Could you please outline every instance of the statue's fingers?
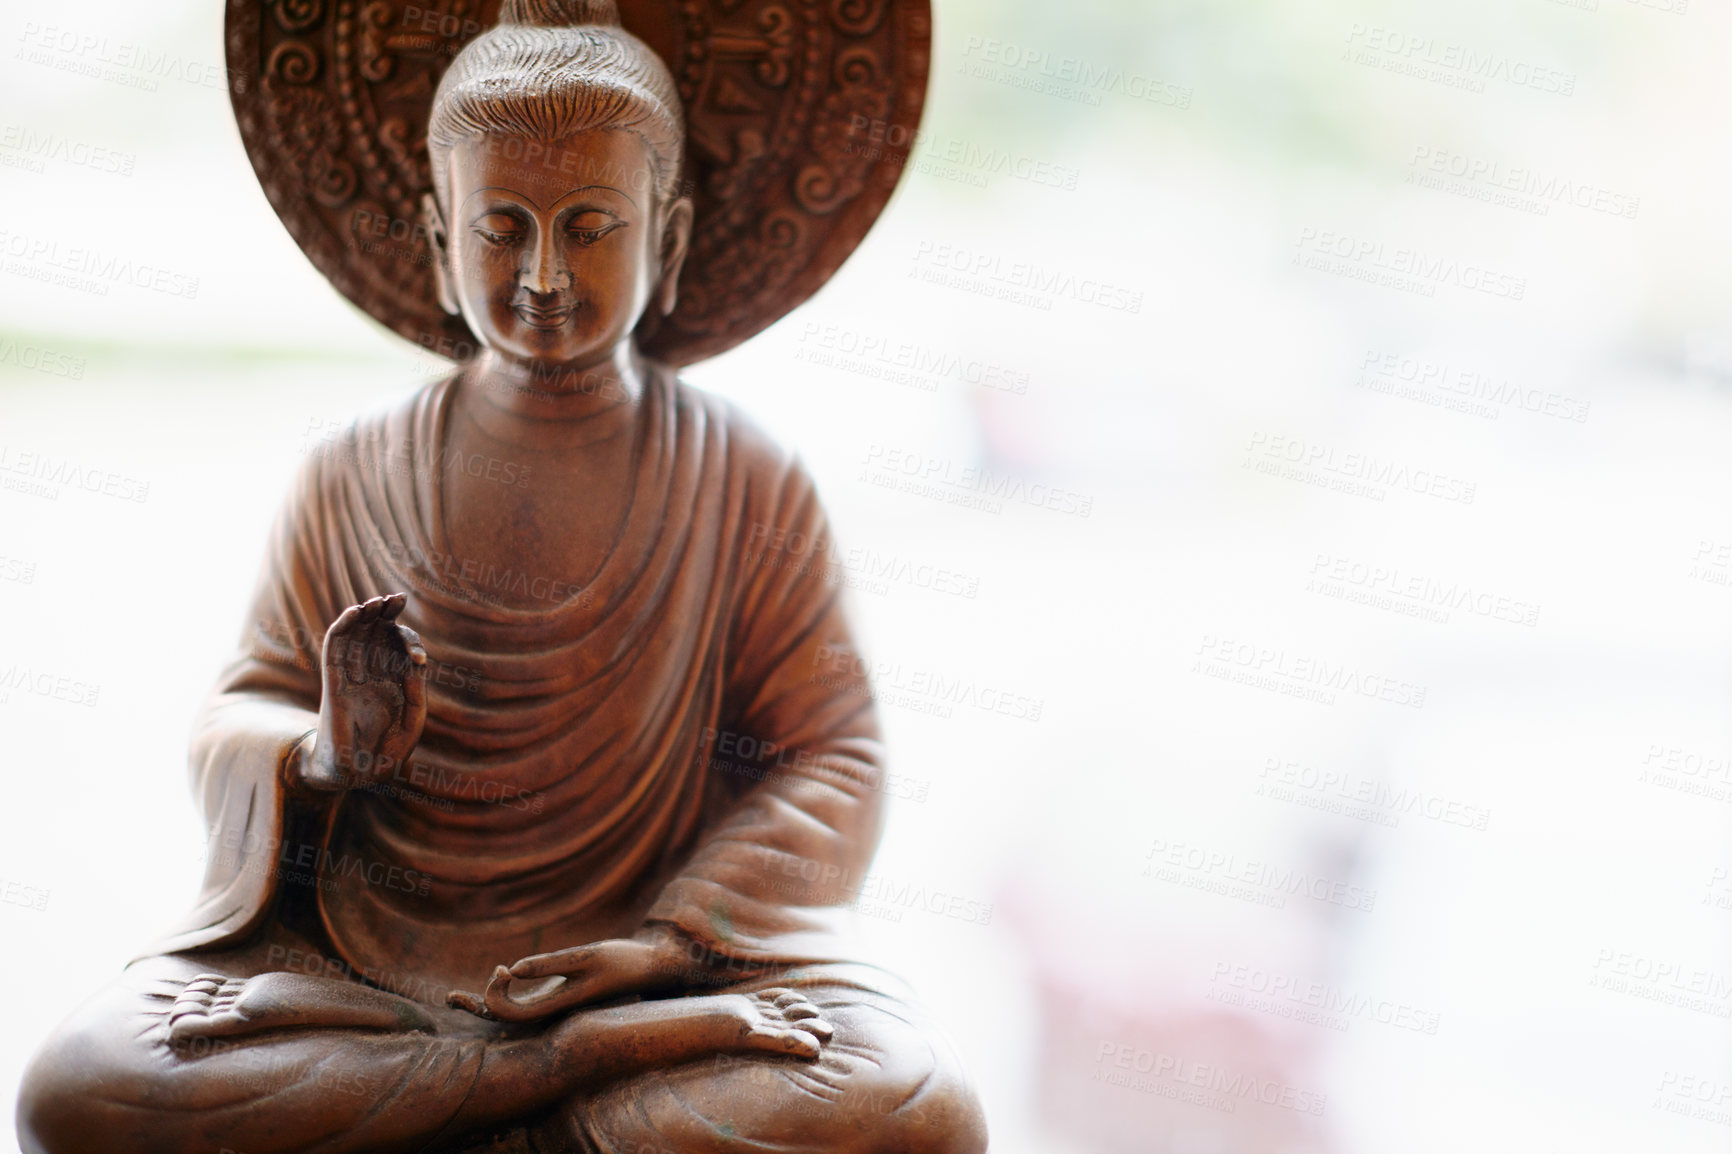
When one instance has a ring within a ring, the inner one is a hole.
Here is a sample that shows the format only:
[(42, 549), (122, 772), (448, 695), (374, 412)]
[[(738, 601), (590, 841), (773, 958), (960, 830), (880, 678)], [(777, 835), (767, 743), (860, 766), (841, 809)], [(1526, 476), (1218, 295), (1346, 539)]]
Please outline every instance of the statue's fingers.
[(385, 622), (394, 622), (407, 605), (408, 595), (404, 591), (384, 596), (382, 600), (380, 619)]
[(530, 956), (513, 964), (508, 971), (511, 976), (520, 979), (529, 979), (559, 975), (566, 976), (583, 972), (594, 960), (598, 952), (592, 944), (549, 953)]
[(406, 682), (418, 675), (427, 662), (427, 655), (418, 633), (407, 626), (397, 625), (391, 627), (393, 631), (394, 668), (399, 679)]
[(553, 991), (524, 999), (513, 998), (510, 993), (511, 976), (509, 970), (502, 966), (497, 968), (485, 995), (486, 1006), (492, 1015), (504, 1021), (523, 1022), (535, 1020), (584, 1003), (590, 999), (588, 990), (578, 983), (563, 983)]
[(366, 650), (368, 654), (369, 672), (373, 679), (393, 685), (403, 680), (411, 664), (397, 626), (385, 623), (376, 623), (369, 634)]
[(409, 633), (408, 648), (409, 667), (405, 672), (402, 681), (405, 699), (405, 718), (424, 717), (425, 711), (426, 679), (424, 672), (427, 656), (418, 639), (404, 627), (398, 627)]
[(379, 619), (379, 598), (369, 598), (355, 607), (355, 622), (348, 632), (348, 636), (365, 649), (365, 640), (374, 625)]
[(567, 979), (551, 990), (520, 998), (507, 995), (511, 1005), (530, 1017), (541, 1018), (598, 1000), (598, 994), (592, 982), (582, 979)]
[(509, 972), (504, 966), (496, 967), (482, 996), (489, 1016), (508, 1021), (517, 1021), (522, 1020), (518, 1015), (516, 1007), (511, 1004), (508, 995), (510, 979)]
[(488, 1018), (492, 1016), (482, 998), (474, 994), (464, 991), (453, 990), (448, 993), (446, 1001), (448, 1006), (468, 1012), (481, 1017)]
[(353, 629), (361, 613), (361, 606), (350, 606), (341, 613), (328, 628), (324, 641), (324, 649), (328, 652), (335, 645), (340, 645), (342, 637)]
[(403, 651), (414, 665), (425, 664), (427, 658), (424, 645), (418, 632), (406, 625), (396, 624), (395, 629)]

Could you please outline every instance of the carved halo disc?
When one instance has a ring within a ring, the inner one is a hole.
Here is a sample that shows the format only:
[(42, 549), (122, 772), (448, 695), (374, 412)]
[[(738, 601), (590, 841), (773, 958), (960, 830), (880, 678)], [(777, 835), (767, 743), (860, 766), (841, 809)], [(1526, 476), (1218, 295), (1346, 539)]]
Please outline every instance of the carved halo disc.
[[(683, 175), (696, 206), (695, 230), (674, 315), (647, 321), (638, 336), (647, 354), (680, 366), (724, 352), (772, 324), (819, 290), (864, 237), (894, 190), (920, 118), (929, 70), (930, 0), (620, 0), (622, 23), (668, 62), (685, 103), (689, 137)], [(478, 348), (462, 319), (448, 316), (435, 300), (431, 252), (420, 223), (420, 197), (431, 189), (425, 137), (431, 99), (443, 70), (464, 44), (495, 24), (500, 0), (227, 0), (226, 41), (232, 100), (245, 147), (272, 207), (313, 264), (352, 302), (396, 333), (443, 356), (463, 360)]]

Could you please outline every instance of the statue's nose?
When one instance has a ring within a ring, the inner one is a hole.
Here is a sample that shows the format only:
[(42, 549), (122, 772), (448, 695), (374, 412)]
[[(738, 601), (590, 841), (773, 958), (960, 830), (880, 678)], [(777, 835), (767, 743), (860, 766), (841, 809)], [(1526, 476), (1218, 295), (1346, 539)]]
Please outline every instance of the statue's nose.
[(569, 269), (554, 237), (548, 234), (553, 230), (542, 230), (531, 252), (522, 277), (522, 285), (532, 293), (546, 295), (566, 290), (570, 287), (571, 278)]

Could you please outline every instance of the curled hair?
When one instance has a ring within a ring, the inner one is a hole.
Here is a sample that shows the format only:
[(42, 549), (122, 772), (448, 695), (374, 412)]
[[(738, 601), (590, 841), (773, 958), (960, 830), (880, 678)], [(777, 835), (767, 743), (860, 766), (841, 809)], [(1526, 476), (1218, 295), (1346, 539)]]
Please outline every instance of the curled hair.
[(434, 97), (428, 132), (429, 160), (440, 205), (450, 210), (446, 159), (451, 149), (470, 136), (498, 132), (550, 144), (585, 130), (614, 129), (635, 132), (649, 147), (657, 197), (664, 204), (676, 194), (684, 142), (683, 112), (673, 77), (655, 52), (621, 27), (615, 0), (505, 0), (498, 25), (466, 46), (445, 73)]

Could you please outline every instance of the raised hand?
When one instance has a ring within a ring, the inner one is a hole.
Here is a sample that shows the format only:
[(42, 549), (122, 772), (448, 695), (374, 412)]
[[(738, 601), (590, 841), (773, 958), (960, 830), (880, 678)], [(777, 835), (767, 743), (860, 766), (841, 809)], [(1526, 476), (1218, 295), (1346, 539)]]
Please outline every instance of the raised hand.
[(300, 775), (305, 784), (320, 790), (342, 790), (388, 774), (407, 759), (419, 741), (426, 719), (424, 667), (427, 657), (416, 632), (396, 622), (407, 603), (406, 593), (373, 598), (343, 611), (325, 635), (322, 657), (322, 690), (318, 726), (310, 753), (300, 759)]

